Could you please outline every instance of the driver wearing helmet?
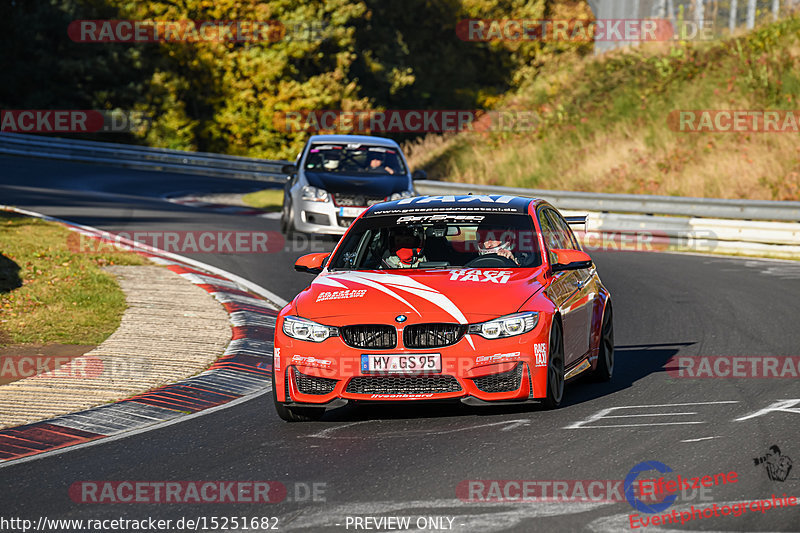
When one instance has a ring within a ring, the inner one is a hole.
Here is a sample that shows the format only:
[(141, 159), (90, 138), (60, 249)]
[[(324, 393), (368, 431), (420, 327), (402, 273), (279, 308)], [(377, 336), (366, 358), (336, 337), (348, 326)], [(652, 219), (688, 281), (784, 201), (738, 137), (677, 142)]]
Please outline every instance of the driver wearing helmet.
[(504, 229), (486, 225), (481, 225), (478, 229), (476, 233), (477, 246), (479, 255), (484, 256), (494, 254), (508, 259), (519, 265), (519, 262), (513, 251), (515, 247), (515, 232), (509, 229)]
[(376, 172), (381, 171), (390, 174), (394, 174), (395, 172), (387, 158), (385, 153), (381, 152), (371, 152), (369, 157), (368, 168), (369, 171)]
[(389, 236), (389, 247), (390, 255), (383, 260), (386, 267), (392, 269), (417, 268), (420, 263), (427, 261), (422, 251), (425, 241), (425, 232), (421, 229), (417, 229), (405, 226), (401, 226), (393, 229)]

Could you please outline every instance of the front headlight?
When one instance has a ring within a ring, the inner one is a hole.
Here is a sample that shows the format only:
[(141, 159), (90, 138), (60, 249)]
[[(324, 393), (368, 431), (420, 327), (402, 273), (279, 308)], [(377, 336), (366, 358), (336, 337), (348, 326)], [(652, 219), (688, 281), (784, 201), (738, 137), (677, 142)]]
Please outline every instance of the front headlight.
[(389, 198), (389, 201), (401, 200), (402, 199), (414, 197), (415, 195), (414, 191), (408, 190), (409, 191), (404, 191), (397, 193), (392, 194)]
[(524, 334), (534, 329), (538, 323), (539, 313), (535, 312), (524, 312), (505, 316), (485, 322), (476, 324), (469, 324), (468, 333), (473, 334), (477, 334), (487, 339), (491, 339), (504, 338)]
[(312, 201), (319, 202), (327, 202), (329, 198), (328, 192), (322, 189), (317, 188), (312, 186), (304, 186), (302, 189), (302, 200)]
[(288, 336), (295, 339), (314, 342), (321, 342), (330, 337), (339, 335), (338, 328), (319, 324), (303, 318), (292, 316), (286, 316), (283, 321), (283, 332)]

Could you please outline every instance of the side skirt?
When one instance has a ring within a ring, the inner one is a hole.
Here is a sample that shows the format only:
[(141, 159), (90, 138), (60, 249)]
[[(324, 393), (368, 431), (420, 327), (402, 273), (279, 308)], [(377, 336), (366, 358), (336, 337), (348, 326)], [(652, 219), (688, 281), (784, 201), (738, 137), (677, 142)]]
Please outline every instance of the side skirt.
[(591, 364), (589, 361), (589, 357), (587, 356), (570, 369), (566, 371), (565, 376), (565, 382), (573, 379), (591, 368)]

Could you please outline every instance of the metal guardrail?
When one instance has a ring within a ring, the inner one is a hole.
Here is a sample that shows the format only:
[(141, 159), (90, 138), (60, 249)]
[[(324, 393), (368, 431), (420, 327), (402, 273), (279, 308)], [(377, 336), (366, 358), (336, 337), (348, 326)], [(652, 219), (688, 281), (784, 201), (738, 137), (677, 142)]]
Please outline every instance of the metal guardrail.
[(281, 166), (290, 162), (256, 159), (252, 158), (208, 153), (199, 153), (93, 141), (87, 141), (13, 133), (0, 133), (0, 154), (4, 154), (91, 163), (97, 163), (143, 170), (169, 171), (217, 177), (283, 183), (286, 176), (281, 173)]
[[(690, 41), (701, 31), (705, 34), (721, 39), (725, 34), (724, 29), (731, 35), (739, 28), (753, 29), (756, 25), (791, 15), (799, 5), (798, 0), (589, 0), (588, 2), (596, 18), (608, 20), (613, 19), (668, 19), (673, 26), (676, 36), (686, 36)], [(633, 41), (607, 39), (595, 42), (595, 53), (601, 53), (616, 48), (634, 45)]]
[(639, 215), (609, 214), (594, 213), (588, 216), (587, 229), (602, 232), (622, 232), (632, 234), (645, 231), (676, 237), (689, 235), (708, 238), (719, 241), (744, 242), (768, 244), (800, 246), (800, 223), (749, 221), (738, 221), (704, 218), (670, 217), (654, 217)]
[[(584, 230), (590, 234), (615, 235), (631, 235), (644, 240), (667, 238), (670, 248), (677, 251), (709, 252), (794, 259), (800, 258), (800, 214), (800, 202), (753, 201), (634, 195), (623, 195), (528, 189), (427, 181), (415, 182), (418, 193), (443, 195), (452, 194), (502, 194), (542, 198), (553, 204), (566, 216), (589, 214)], [(589, 247), (598, 240), (593, 237), (582, 242)]]
[(436, 195), (459, 194), (504, 194), (545, 199), (561, 210), (584, 210), (596, 212), (628, 213), (747, 220), (800, 221), (800, 202), (741, 200), (639, 195), (595, 193), (531, 189), (430, 181), (419, 181), (414, 184), (419, 193)]
[[(267, 160), (207, 153), (198, 153), (110, 143), (11, 133), (0, 133), (0, 153), (34, 157), (106, 164), (138, 169), (166, 171), (279, 183), (286, 181), (280, 167), (290, 161)], [(595, 193), (529, 189), (423, 180), (414, 183), (418, 193), (431, 195), (480, 194), (512, 195), (543, 198), (562, 210), (570, 210), (603, 213), (620, 213), (692, 217), (744, 221), (773, 221), (800, 222), (800, 202), (761, 201)]]
[[(598, 249), (624, 249), (623, 244), (628, 243), (627, 247), (644, 251), (656, 245), (652, 243), (669, 244), (668, 248), (677, 251), (709, 252), (794, 259), (800, 258), (800, 223), (726, 220), (722, 219), (687, 217), (667, 217), (627, 214), (589, 212), (584, 228), (576, 227), (576, 235), (583, 231), (582, 243), (587, 250)], [(587, 214), (586, 210), (576, 211), (561, 210), (565, 216)]]

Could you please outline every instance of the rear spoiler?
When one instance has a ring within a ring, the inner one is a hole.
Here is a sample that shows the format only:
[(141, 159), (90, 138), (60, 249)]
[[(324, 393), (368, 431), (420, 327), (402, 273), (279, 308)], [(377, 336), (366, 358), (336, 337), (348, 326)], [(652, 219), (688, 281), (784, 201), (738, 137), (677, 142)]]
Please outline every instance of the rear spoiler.
[(584, 215), (585, 216), (568, 216), (564, 217), (566, 221), (569, 225), (586, 225), (588, 216)]

